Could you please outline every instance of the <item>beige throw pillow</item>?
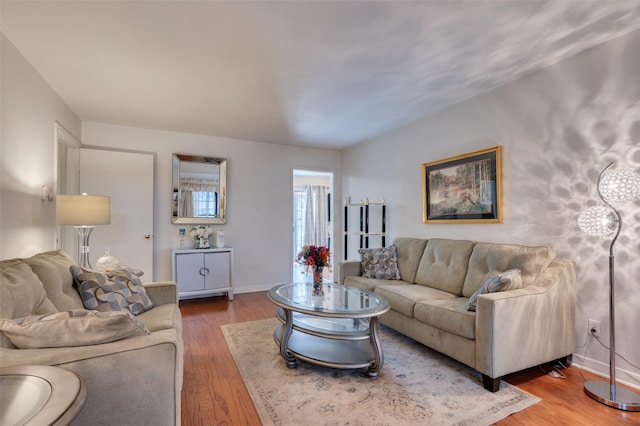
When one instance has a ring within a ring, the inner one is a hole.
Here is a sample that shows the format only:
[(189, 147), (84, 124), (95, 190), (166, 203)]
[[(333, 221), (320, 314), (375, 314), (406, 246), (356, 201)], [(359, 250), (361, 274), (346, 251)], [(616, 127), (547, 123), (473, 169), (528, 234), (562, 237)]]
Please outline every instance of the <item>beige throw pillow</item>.
[(106, 343), (134, 336), (150, 334), (149, 330), (137, 318), (127, 311), (101, 312), (90, 310), (79, 309), (52, 314), (32, 316), (12, 320), (0, 319), (0, 329), (16, 347), (23, 349), (82, 346)]

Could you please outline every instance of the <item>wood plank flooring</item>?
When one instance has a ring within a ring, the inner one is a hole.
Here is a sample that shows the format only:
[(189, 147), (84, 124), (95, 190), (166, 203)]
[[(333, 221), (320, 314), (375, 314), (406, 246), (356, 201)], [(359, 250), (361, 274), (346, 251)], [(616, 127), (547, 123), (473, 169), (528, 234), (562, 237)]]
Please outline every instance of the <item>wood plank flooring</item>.
[[(261, 425), (260, 420), (223, 337), (220, 325), (270, 318), (275, 315), (275, 306), (266, 298), (266, 292), (235, 294), (234, 301), (230, 302), (223, 296), (196, 300), (182, 301), (180, 306), (183, 317), (183, 328), (185, 348), (184, 381), (182, 392), (182, 425), (239, 425), (246, 426)], [(497, 423), (502, 426), (561, 425), (640, 425), (640, 412), (625, 412), (600, 404), (583, 393), (583, 384), (586, 379), (594, 379), (594, 375), (571, 366), (564, 371), (567, 379), (556, 379), (544, 373), (541, 369), (536, 367), (505, 377), (506, 381), (541, 398), (541, 402)], [(541, 367), (547, 371), (553, 369), (549, 364)]]

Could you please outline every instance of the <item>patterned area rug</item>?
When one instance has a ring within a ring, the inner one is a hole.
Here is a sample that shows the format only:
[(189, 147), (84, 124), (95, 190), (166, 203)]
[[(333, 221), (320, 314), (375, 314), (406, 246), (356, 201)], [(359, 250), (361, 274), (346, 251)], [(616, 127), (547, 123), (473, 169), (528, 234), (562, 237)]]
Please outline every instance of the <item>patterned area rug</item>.
[(272, 336), (279, 323), (273, 319), (222, 326), (225, 338), (264, 425), (439, 425), (488, 425), (537, 403), (540, 399), (502, 381), (498, 392), (490, 393), (483, 388), (480, 374), (465, 366), (385, 327), (381, 327), (381, 336), (385, 359), (384, 365), (376, 381), (369, 379), (362, 370), (343, 370), (327, 368), (299, 361), (296, 369), (288, 369)]

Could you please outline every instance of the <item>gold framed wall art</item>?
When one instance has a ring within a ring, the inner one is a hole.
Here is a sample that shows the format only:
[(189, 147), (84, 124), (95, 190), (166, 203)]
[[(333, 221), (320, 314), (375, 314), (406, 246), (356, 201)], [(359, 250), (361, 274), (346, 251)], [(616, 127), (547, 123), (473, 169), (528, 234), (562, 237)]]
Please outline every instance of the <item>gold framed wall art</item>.
[(423, 223), (502, 223), (501, 146), (491, 148), (429, 163), (422, 164), (423, 194)]

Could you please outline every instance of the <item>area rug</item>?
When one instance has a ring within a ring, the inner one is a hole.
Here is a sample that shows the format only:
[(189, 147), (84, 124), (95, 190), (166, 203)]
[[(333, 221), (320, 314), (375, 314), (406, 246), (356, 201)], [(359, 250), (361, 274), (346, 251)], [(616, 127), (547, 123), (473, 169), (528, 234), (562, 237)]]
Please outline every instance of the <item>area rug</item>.
[(279, 323), (276, 318), (222, 326), (222, 330), (233, 357), (264, 425), (470, 425), (488, 425), (537, 403), (540, 399), (502, 381), (498, 392), (492, 393), (483, 388), (480, 374), (466, 366), (385, 327), (381, 327), (381, 337), (385, 363), (377, 379), (371, 380), (360, 370), (346, 370), (327, 368), (299, 361), (296, 369), (288, 369), (273, 338), (273, 332)]

